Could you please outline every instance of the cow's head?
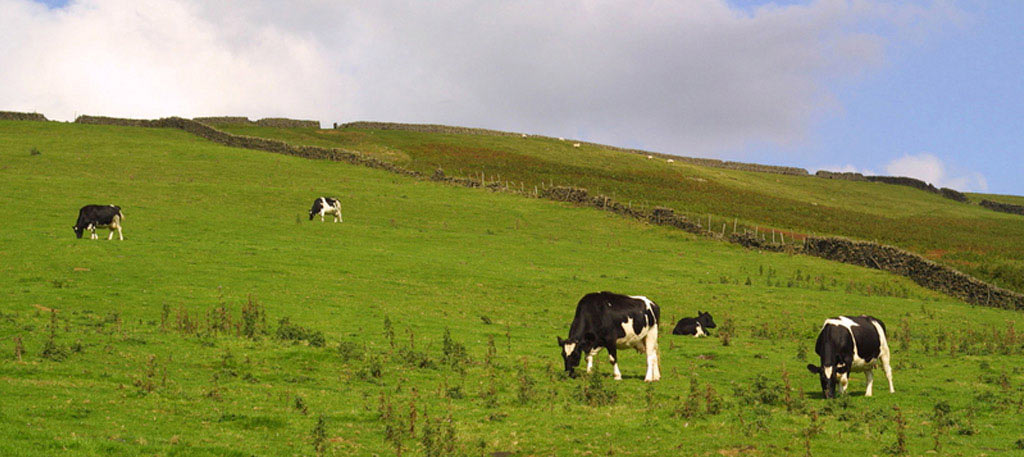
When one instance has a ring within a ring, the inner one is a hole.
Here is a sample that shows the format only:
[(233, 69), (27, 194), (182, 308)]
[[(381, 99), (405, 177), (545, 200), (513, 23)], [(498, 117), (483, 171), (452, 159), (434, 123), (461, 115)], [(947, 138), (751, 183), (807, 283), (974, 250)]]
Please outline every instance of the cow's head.
[(710, 313), (706, 312), (702, 312), (698, 310), (698, 315), (697, 320), (705, 329), (709, 329), (717, 327)]
[(844, 366), (830, 365), (823, 364), (821, 367), (811, 364), (807, 365), (808, 370), (812, 373), (818, 374), (824, 398), (834, 398), (836, 395), (836, 387), (839, 382), (840, 376), (848, 372), (849, 368)]
[(571, 376), (575, 375), (574, 370), (580, 363), (582, 353), (585, 349), (589, 351), (590, 347), (584, 348), (584, 346), (592, 345), (593, 341), (592, 334), (587, 334), (581, 339), (571, 338), (563, 340), (562, 338), (557, 337), (564, 363), (565, 371)]
[(80, 227), (76, 225), (72, 227), (75, 233), (77, 238), (82, 238), (85, 229), (84, 227)]
[(317, 211), (315, 209), (311, 209), (309, 212), (309, 220), (312, 221)]

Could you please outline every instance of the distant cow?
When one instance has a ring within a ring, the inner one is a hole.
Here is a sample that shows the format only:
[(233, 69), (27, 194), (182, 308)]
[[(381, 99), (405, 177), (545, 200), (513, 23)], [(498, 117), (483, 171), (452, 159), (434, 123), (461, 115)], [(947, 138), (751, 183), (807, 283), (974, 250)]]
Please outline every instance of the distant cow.
[(702, 312), (698, 310), (698, 317), (694, 318), (684, 318), (679, 321), (671, 333), (675, 335), (693, 335), (696, 337), (707, 336), (707, 329), (715, 328), (716, 326), (709, 312)]
[(342, 217), (340, 201), (336, 199), (328, 197), (322, 197), (315, 200), (309, 212), (309, 220), (312, 220), (318, 213), (323, 223), (325, 214), (329, 214), (334, 215), (335, 219), (334, 222), (342, 222)]
[(820, 356), (821, 366), (807, 365), (808, 370), (819, 375), (824, 398), (835, 398), (835, 387), (838, 381), (840, 388), (840, 394), (845, 393), (848, 383), (849, 372), (865, 372), (867, 384), (864, 396), (871, 396), (873, 384), (873, 369), (880, 359), (888, 383), (890, 393), (894, 392), (890, 362), (890, 355), (884, 324), (876, 318), (861, 315), (856, 317), (840, 316), (826, 320), (819, 334), (816, 344), (816, 353)]
[(573, 147), (578, 148), (581, 146), (581, 143), (573, 143)]
[(96, 228), (107, 228), (111, 231), (108, 236), (108, 240), (112, 240), (113, 235), (116, 230), (119, 240), (123, 240), (122, 227), (122, 223), (125, 219), (120, 207), (113, 205), (86, 205), (80, 209), (77, 221), (73, 228), (77, 238), (82, 238), (84, 230), (89, 230), (91, 233), (90, 239), (98, 239), (96, 232)]
[(581, 355), (586, 354), (588, 374), (592, 369), (593, 357), (603, 348), (608, 350), (610, 362), (613, 366), (614, 379), (621, 380), (621, 375), (617, 362), (617, 349), (633, 348), (647, 356), (647, 370), (644, 381), (656, 381), (660, 379), (660, 372), (658, 356), (658, 324), (660, 320), (660, 307), (644, 296), (627, 296), (607, 292), (586, 294), (578, 303), (573, 321), (570, 327), (569, 339), (556, 338), (561, 349), (566, 371), (572, 376), (580, 361)]

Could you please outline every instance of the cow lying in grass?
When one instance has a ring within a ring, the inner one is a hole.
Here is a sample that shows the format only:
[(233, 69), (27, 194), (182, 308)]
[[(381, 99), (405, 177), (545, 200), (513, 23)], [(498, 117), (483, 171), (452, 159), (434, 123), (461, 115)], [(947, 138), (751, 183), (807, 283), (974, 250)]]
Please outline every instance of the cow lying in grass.
[(698, 316), (695, 318), (684, 318), (679, 320), (672, 332), (675, 335), (692, 335), (695, 337), (708, 336), (707, 329), (716, 328), (716, 326), (709, 312), (702, 312), (698, 310)]

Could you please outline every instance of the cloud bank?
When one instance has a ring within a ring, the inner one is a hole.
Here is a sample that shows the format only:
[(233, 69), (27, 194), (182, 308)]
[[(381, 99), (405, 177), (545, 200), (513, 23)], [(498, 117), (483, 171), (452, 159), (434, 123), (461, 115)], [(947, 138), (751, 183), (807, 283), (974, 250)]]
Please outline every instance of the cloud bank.
[(976, 172), (972, 172), (951, 167), (932, 154), (923, 153), (915, 155), (905, 155), (888, 163), (885, 168), (886, 174), (897, 176), (907, 176), (917, 178), (930, 183), (937, 187), (947, 187), (958, 190), (965, 191), (983, 192), (988, 190), (988, 185), (984, 176)]
[(826, 84), (869, 72), (884, 63), (886, 43), (901, 33), (917, 33), (922, 24), (941, 22), (951, 14), (949, 7), (881, 3), (869, 0), (825, 0), (799, 5), (736, 9), (723, 0), (647, 1), (643, 2), (522, 0), (517, 2), (380, 0), (369, 2), (307, 2), (163, 0), (74, 0), (56, 10), (27, 0), (0, 0), (0, 109), (35, 110), (63, 120), (82, 113), (137, 117), (218, 115), (281, 116), (319, 119), (327, 124), (360, 119), (442, 123), (524, 131), (654, 149), (676, 154), (714, 156), (754, 143), (793, 144), (804, 140), (815, 119), (838, 107)]

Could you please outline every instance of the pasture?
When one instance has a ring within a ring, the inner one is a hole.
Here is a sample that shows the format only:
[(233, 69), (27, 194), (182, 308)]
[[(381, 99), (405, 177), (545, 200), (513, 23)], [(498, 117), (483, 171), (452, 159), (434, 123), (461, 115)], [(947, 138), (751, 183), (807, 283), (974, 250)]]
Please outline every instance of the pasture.
[[(679, 162), (672, 163), (591, 145), (574, 148), (572, 142), (540, 137), (519, 137), (431, 133), (355, 128), (328, 130), (305, 128), (275, 128), (221, 123), (216, 127), (232, 133), (278, 139), (295, 144), (345, 148), (361, 151), (429, 175), (440, 167), (450, 175), (474, 177), (483, 174), (487, 179), (521, 183), (527, 189), (552, 185), (567, 185), (583, 187), (625, 203), (647, 207), (664, 206), (703, 224), (711, 216), (710, 227), (717, 231), (731, 228), (785, 231), (789, 241), (804, 234), (839, 235), (901, 247), (1004, 288), (1024, 293), (1024, 228), (1019, 215), (998, 213), (974, 204), (964, 204), (906, 186), (814, 178), (705, 167)], [(1000, 196), (995, 200), (1013, 203), (1014, 199)]]
[[(1024, 450), (1024, 318), (1014, 312), (969, 306), (883, 272), (805, 257), (756, 252), (585, 208), (404, 178), (367, 168), (218, 146), (178, 130), (0, 121), (0, 209), (5, 223), (0, 242), (0, 455), (160, 455), (164, 456), (335, 455), (898, 455), (1013, 455)], [(563, 378), (556, 336), (565, 336), (578, 298), (598, 290), (647, 295), (662, 307), (661, 382), (644, 384), (642, 355), (620, 351), (621, 382), (612, 381), (606, 355), (595, 357), (595, 375)], [(889, 327), (896, 394), (875, 386), (875, 397), (863, 398), (864, 375), (852, 375), (849, 396), (826, 402), (805, 364), (817, 363), (812, 344), (824, 318), (844, 313), (874, 315)], [(71, 228), (80, 205), (117, 203), (124, 211), (124, 241), (76, 239)], [(699, 310), (710, 311), (719, 325), (708, 339), (670, 336), (674, 321)], [(308, 222), (309, 205), (320, 195), (340, 198), (345, 223)]]

